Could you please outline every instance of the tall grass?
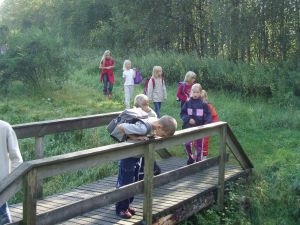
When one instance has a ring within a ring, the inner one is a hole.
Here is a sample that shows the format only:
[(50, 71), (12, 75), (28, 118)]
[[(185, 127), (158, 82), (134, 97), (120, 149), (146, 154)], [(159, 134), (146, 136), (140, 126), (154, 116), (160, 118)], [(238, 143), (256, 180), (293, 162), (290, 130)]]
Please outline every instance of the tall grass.
[[(254, 165), (254, 171), (247, 184), (242, 182), (230, 185), (226, 201), (226, 210), (221, 214), (212, 208), (194, 216), (181, 224), (261, 224), (265, 225), (278, 224), (282, 225), (299, 224), (300, 212), (300, 149), (299, 143), (300, 135), (300, 111), (296, 104), (284, 106), (270, 102), (263, 97), (241, 97), (239, 93), (206, 86), (204, 81), (203, 86), (208, 92), (210, 102), (216, 107), (220, 120), (227, 121)], [(95, 114), (122, 110), (124, 106), (123, 101), (123, 89), (121, 79), (121, 66), (123, 59), (117, 58), (116, 77), (117, 81), (113, 90), (113, 100), (105, 99), (102, 94), (98, 68), (99, 58), (90, 56), (91, 51), (81, 53), (73, 70), (72, 75), (62, 90), (56, 90), (39, 96), (19, 95), (22, 91), (22, 85), (15, 83), (9, 97), (4, 99), (0, 103), (0, 114), (2, 119), (14, 124)], [(81, 131), (77, 131), (47, 136), (45, 140), (45, 152), (46, 156), (56, 155), (78, 150), (113, 143), (103, 127)], [(47, 195), (67, 190), (87, 182), (92, 182), (104, 176), (116, 174), (117, 168), (115, 162), (92, 169), (79, 171), (45, 180), (45, 194)], [(196, 69), (184, 63), (186, 59), (174, 54), (167, 58), (153, 53), (153, 56), (136, 58), (130, 57), (134, 65), (144, 69), (144, 76), (151, 75), (152, 65), (161, 64), (162, 60), (181, 68), (178, 72), (182, 78), (187, 69)], [(179, 106), (175, 96), (178, 78), (173, 81), (171, 71), (167, 80), (168, 98), (162, 105), (162, 114), (168, 114), (175, 117), (178, 121), (180, 130)], [(21, 151), (25, 160), (33, 159), (34, 140), (30, 139), (20, 140)], [(169, 150), (175, 155), (185, 157), (183, 146), (177, 146)], [(209, 155), (217, 154), (217, 140), (213, 138)], [(136, 86), (135, 93), (142, 93), (143, 86)], [(21, 200), (19, 195), (10, 202), (15, 202)]]

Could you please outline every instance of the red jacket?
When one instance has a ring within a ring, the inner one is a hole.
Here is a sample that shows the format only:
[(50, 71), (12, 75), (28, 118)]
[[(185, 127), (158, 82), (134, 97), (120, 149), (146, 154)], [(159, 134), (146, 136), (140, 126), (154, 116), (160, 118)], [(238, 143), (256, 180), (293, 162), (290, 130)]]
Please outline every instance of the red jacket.
[[(207, 103), (209, 109), (211, 114), (212, 120), (212, 122), (216, 122), (220, 119), (218, 119), (218, 115), (214, 107), (209, 103)], [(208, 151), (209, 141), (209, 137), (204, 137), (203, 142), (203, 156), (208, 156)]]
[[(113, 69), (102, 69), (102, 71), (100, 76), (100, 80), (102, 83), (104, 75), (107, 74), (108, 78), (108, 81), (113, 84), (114, 84), (115, 80), (114, 76), (114, 72)], [(115, 62), (114, 59), (110, 58), (112, 59), (105, 59), (102, 61), (101, 61), (100, 65), (104, 66), (102, 67), (114, 66)]]
[(184, 82), (182, 83), (178, 86), (178, 87), (176, 95), (179, 101), (184, 102), (186, 102), (189, 98), (190, 93), (192, 85), (193, 84), (189, 84), (185, 82)]

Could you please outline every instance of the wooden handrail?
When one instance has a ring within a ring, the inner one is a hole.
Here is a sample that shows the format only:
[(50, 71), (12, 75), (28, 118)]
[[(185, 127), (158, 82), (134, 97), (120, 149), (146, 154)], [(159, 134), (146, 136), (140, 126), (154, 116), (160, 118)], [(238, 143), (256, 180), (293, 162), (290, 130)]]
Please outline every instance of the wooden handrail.
[(107, 125), (110, 121), (122, 112), (113, 112), (111, 113), (106, 113), (80, 117), (68, 118), (61, 119), (57, 120), (53, 120), (37, 122), (27, 123), (15, 125), (12, 126), (18, 138), (18, 139), (22, 139), (32, 137), (41, 137), (46, 135), (64, 132), (69, 131), (79, 130), (101, 126)]
[[(108, 161), (113, 161), (128, 157), (145, 155), (145, 176), (143, 181), (115, 190), (119, 200), (127, 196), (127, 191), (132, 190), (134, 194), (142, 191), (143, 186), (145, 198), (143, 215), (148, 225), (152, 223), (152, 185), (156, 186), (166, 182), (157, 183), (160, 177), (153, 178), (151, 167), (153, 166), (153, 152), (160, 149), (177, 145), (180, 145), (188, 140), (193, 140), (212, 135), (219, 135), (220, 139), (220, 158), (216, 161), (221, 165), (219, 175), (224, 176), (223, 167), (226, 159), (225, 154), (225, 143), (235, 147), (233, 152), (237, 159), (243, 161), (242, 165), (244, 169), (252, 168), (253, 166), (248, 158), (245, 159), (246, 155), (240, 145), (236, 147), (236, 141), (230, 132), (231, 132), (226, 122), (218, 122), (202, 126), (176, 131), (174, 136), (167, 138), (160, 138), (138, 143), (119, 143), (75, 152), (26, 162), (0, 183), (0, 205), (2, 204), (15, 194), (23, 186), (25, 199), (23, 203), (23, 224), (52, 224), (51, 217), (57, 222), (73, 216), (74, 212), (68, 212), (68, 207), (73, 208), (77, 205), (65, 206), (63, 216), (55, 216), (55, 210), (51, 211), (54, 216), (48, 217), (42, 215), (36, 216), (37, 190), (37, 181), (49, 177), (59, 174), (84, 168), (89, 168)], [(91, 204), (98, 202), (96, 205), (110, 204), (116, 200), (113, 194), (105, 193), (95, 197), (95, 199), (85, 199), (83, 204), (87, 204), (87, 209), (94, 207)], [(39, 124), (36, 128), (31, 130), (31, 134), (48, 134), (51, 132), (59, 130), (59, 132), (67, 128), (60, 129), (59, 122), (54, 129), (40, 129), (47, 124)], [(222, 208), (224, 187), (224, 177), (219, 177), (218, 202)], [(206, 160), (198, 165), (203, 165), (210, 162)], [(104, 203), (101, 201), (106, 198), (110, 196), (108, 200)], [(17, 126), (14, 129), (25, 129)], [(78, 213), (83, 212), (79, 208)], [(66, 129), (70, 131), (70, 127)], [(86, 124), (81, 126), (86, 127)], [(23, 185), (21, 180), (24, 180)], [(144, 187), (141, 183), (144, 182)]]

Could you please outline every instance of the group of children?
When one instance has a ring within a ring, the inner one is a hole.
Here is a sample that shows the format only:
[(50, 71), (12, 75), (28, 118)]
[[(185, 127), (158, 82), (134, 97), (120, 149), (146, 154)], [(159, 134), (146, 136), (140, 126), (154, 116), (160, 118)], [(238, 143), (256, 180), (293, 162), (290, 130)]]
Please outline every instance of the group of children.
[[(150, 101), (154, 103), (154, 110), (158, 117), (160, 116), (161, 103), (167, 99), (167, 93), (165, 83), (163, 77), (163, 72), (161, 66), (154, 66), (153, 68), (152, 75), (149, 83), (148, 81), (147, 93), (145, 93), (148, 97)], [(115, 62), (109, 50), (106, 50), (103, 55), (100, 61), (99, 68), (101, 71), (100, 76), (100, 80), (103, 84), (103, 94), (110, 99), (112, 96), (112, 92), (113, 86), (115, 82), (114, 73)], [(124, 102), (127, 109), (131, 107), (131, 102), (133, 98), (134, 94), (134, 79), (136, 75), (136, 71), (135, 68), (132, 68), (132, 64), (130, 60), (126, 59), (123, 64), (123, 71), (122, 75), (124, 88)]]
[[(161, 105), (167, 98), (167, 94), (166, 87), (161, 66), (154, 66), (151, 77), (148, 82), (145, 94), (137, 95), (134, 100), (134, 107), (138, 108), (148, 113), (149, 118), (144, 121), (138, 121), (134, 123), (123, 123), (118, 126), (118, 132), (128, 135), (128, 141), (133, 140), (145, 140), (150, 135), (162, 137), (167, 137), (172, 136), (177, 128), (177, 123), (174, 118), (166, 115), (161, 117), (160, 113)], [(197, 75), (192, 71), (188, 71), (185, 76), (184, 81), (179, 84), (176, 94), (177, 99), (180, 103), (180, 117), (183, 122), (182, 128), (185, 129), (218, 121), (218, 115), (213, 106), (209, 103), (207, 92), (202, 87), (200, 83), (196, 83)], [(130, 157), (119, 161), (117, 188), (139, 180), (139, 172), (143, 166), (143, 158)], [(184, 143), (188, 165), (205, 159), (208, 155), (208, 149), (209, 137), (205, 137), (200, 139)], [(114, 62), (108, 49), (103, 56), (99, 66), (102, 70), (100, 80), (104, 83), (102, 92), (110, 98), (114, 79), (109, 77), (113, 74)], [(122, 79), (123, 77), (125, 106), (127, 109), (131, 107), (130, 103), (134, 93), (134, 80), (136, 72), (132, 67), (130, 60), (125, 60), (123, 64), (123, 70)], [(137, 211), (129, 205), (133, 202), (133, 197), (116, 203), (116, 214), (123, 218), (131, 218)], [(154, 110), (149, 107), (149, 102), (153, 102)], [(154, 167), (159, 168), (155, 162)], [(105, 84), (106, 81), (110, 84)]]
[[(183, 122), (182, 128), (184, 129), (197, 126), (219, 121), (218, 120), (218, 115), (215, 109), (212, 105), (208, 100), (208, 96), (206, 91), (202, 87), (200, 83), (195, 83), (197, 77), (195, 73), (191, 71), (187, 71), (184, 81), (179, 84), (176, 95), (181, 107), (180, 112), (180, 116)], [(185, 143), (185, 150), (188, 157), (187, 163), (188, 165), (202, 160), (207, 158), (208, 154), (209, 137), (205, 137), (205, 138), (192, 141)], [(195, 153), (192, 152), (193, 148), (195, 148)]]

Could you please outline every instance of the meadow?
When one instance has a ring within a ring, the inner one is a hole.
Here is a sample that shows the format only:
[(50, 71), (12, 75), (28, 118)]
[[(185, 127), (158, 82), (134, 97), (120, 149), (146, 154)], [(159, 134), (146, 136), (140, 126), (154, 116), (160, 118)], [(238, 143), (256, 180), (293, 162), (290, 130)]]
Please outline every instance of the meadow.
[[(254, 169), (248, 181), (231, 185), (226, 200), (226, 207), (224, 212), (220, 213), (212, 208), (192, 217), (181, 224), (219, 224), (292, 225), (300, 224), (300, 147), (299, 143), (300, 137), (300, 111), (298, 105), (283, 105), (259, 96), (241, 96), (239, 93), (224, 89), (217, 89), (207, 88), (210, 102), (216, 107), (221, 122), (226, 120), (243, 147), (246, 153), (254, 165)], [(120, 68), (116, 70), (117, 82), (114, 87), (112, 100), (108, 100), (102, 95), (98, 72), (96, 59), (90, 60), (86, 58), (74, 70), (62, 89), (45, 90), (42, 95), (32, 95), (26, 94), (21, 83), (15, 82), (12, 86), (9, 93), (0, 103), (0, 111), (1, 119), (8, 121), (12, 124), (16, 124), (47, 120), (89, 115), (108, 112), (119, 111), (123, 109), (123, 88), (121, 84)], [(52, 135), (46, 138), (45, 156), (50, 156), (113, 143), (102, 127), (83, 131), (76, 131), (63, 134)], [(88, 170), (60, 176), (45, 181), (45, 194), (47, 195), (66, 190), (84, 183), (98, 179), (104, 176), (116, 173), (116, 164), (111, 164)], [(181, 124), (179, 116), (179, 105), (175, 97), (177, 82), (167, 82), (168, 98), (162, 105), (162, 114), (168, 114), (176, 118), (181, 129)], [(34, 139), (19, 140), (22, 153), (25, 160), (33, 159)], [(183, 147), (179, 147), (169, 150), (175, 155), (184, 157)], [(135, 90), (136, 94), (142, 92), (142, 85), (138, 85)], [(215, 154), (215, 144), (213, 139), (210, 154)], [(21, 194), (15, 197), (11, 202), (18, 202)], [(247, 207), (243, 204), (247, 201)]]

